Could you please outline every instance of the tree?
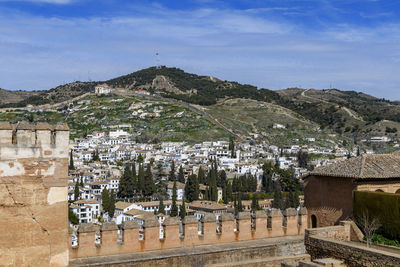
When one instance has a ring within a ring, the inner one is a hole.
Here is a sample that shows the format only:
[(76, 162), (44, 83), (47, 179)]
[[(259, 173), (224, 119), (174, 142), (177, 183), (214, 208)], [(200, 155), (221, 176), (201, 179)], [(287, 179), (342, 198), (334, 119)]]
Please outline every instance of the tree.
[(236, 157), (235, 152), (235, 147), (234, 140), (233, 136), (230, 136), (229, 145), (229, 149), (231, 152), (231, 158), (235, 158)]
[(174, 181), (173, 188), (172, 198), (172, 202), (170, 214), (171, 217), (176, 217), (178, 214), (178, 209), (176, 204), (177, 196), (177, 190), (176, 181)]
[(227, 176), (225, 170), (222, 170), (218, 172), (217, 186), (220, 187), (221, 187), (225, 186), (227, 178)]
[(137, 189), (138, 187), (138, 192), (143, 193), (144, 185), (145, 176), (144, 172), (144, 168), (143, 164), (141, 164), (139, 165), (138, 180), (138, 184)]
[(69, 170), (74, 170), (75, 169), (74, 166), (73, 158), (73, 154), (71, 151), (70, 155), (69, 168)]
[(298, 163), (300, 168), (308, 168), (309, 162), (309, 157), (308, 152), (304, 150), (300, 150), (297, 155)]
[(137, 191), (138, 189), (137, 173), (136, 172), (136, 163), (134, 162), (133, 161), (131, 169), (132, 181), (132, 186), (134, 191)]
[(241, 192), (239, 192), (238, 195), (238, 201), (237, 206), (238, 212), (242, 212), (243, 210), (242, 202), (241, 197)]
[(98, 150), (96, 149), (92, 154), (92, 160), (95, 161), (99, 161), (100, 160)]
[(253, 195), (251, 207), (252, 211), (260, 210), (258, 209), (260, 208), (258, 203), (258, 199), (256, 195)]
[(165, 214), (165, 207), (163, 201), (163, 199), (161, 199), (159, 203), (159, 207), (158, 212), (159, 213)]
[(178, 181), (182, 183), (185, 183), (185, 179), (183, 170), (182, 166), (180, 166), (178, 174)]
[(108, 212), (110, 205), (110, 196), (109, 192), (106, 187), (102, 192), (101, 194), (102, 200), (102, 206), (104, 211), (107, 212)]
[(175, 164), (173, 160), (171, 166), (171, 167), (168, 178), (169, 181), (174, 181), (176, 180), (175, 175)]
[(180, 213), (179, 211), (181, 219), (183, 220), (186, 215), (186, 208), (184, 198), (182, 198), (182, 203), (180, 207)]
[(199, 192), (199, 186), (197, 177), (195, 174), (191, 174), (188, 178), (185, 185), (185, 198), (191, 202), (195, 200), (198, 200)]
[(74, 199), (75, 201), (79, 199), (79, 186), (78, 179), (75, 184), (74, 193)]
[(143, 192), (145, 196), (150, 196), (154, 193), (155, 187), (151, 170), (151, 168), (150, 164), (148, 164), (146, 170), (144, 183), (144, 187)]
[(110, 193), (109, 200), (110, 198), (108, 212), (109, 217), (113, 218), (115, 210), (115, 195), (111, 190)]
[(75, 224), (79, 224), (79, 220), (75, 213), (70, 209), (68, 209), (68, 218), (71, 223), (77, 225)]
[(283, 198), (280, 184), (277, 182), (275, 182), (274, 185), (274, 198), (273, 202), (272, 207), (278, 209), (282, 209), (283, 207)]
[(232, 184), (231, 182), (227, 182), (227, 201), (232, 201)]
[(371, 218), (369, 215), (368, 210), (365, 210), (362, 214), (360, 218), (356, 218), (357, 223), (360, 225), (365, 235), (365, 237), (367, 241), (367, 247), (370, 247), (370, 244), (373, 236), (376, 230), (378, 230), (381, 226), (378, 219), (376, 218)]
[(198, 171), (198, 182), (199, 184), (203, 184), (205, 183), (205, 179), (206, 179), (204, 171), (200, 165), (200, 167)]
[(84, 187), (83, 179), (81, 176), (80, 181), (80, 187)]
[(209, 200), (213, 201), (217, 201), (218, 199), (218, 190), (216, 182), (218, 174), (217, 171), (217, 165), (215, 161), (213, 165), (212, 163), (212, 169), (210, 170), (211, 174), (209, 184), (209, 191), (210, 197), (209, 195)]
[(132, 197), (134, 193), (134, 187), (132, 179), (132, 175), (130, 166), (127, 164), (125, 167), (124, 172), (120, 180), (118, 194), (119, 197), (124, 198), (128, 197)]

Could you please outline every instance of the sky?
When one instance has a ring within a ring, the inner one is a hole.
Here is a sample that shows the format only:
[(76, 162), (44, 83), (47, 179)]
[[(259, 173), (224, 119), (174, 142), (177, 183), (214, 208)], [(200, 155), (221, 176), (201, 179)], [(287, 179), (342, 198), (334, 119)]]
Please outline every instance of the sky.
[(382, 98), (400, 101), (400, 1), (392, 0), (223, 0), (161, 0), (157, 1), (139, 0), (0, 0), (0, 88), (15, 90), (34, 90), (49, 89), (61, 84), (76, 81), (105, 80), (146, 68), (157, 64), (156, 52), (161, 65), (180, 68), (191, 73), (214, 76), (223, 80), (236, 81), (275, 90), (293, 87), (325, 89), (332, 88), (360, 91)]

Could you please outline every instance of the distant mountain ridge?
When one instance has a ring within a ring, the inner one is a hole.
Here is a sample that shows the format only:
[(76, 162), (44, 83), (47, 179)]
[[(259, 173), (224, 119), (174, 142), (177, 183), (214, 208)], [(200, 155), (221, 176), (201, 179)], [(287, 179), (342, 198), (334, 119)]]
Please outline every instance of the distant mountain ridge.
[[(322, 128), (330, 128), (338, 133), (351, 135), (366, 134), (390, 134), (397, 135), (394, 129), (400, 126), (400, 106), (398, 102), (393, 102), (368, 95), (363, 93), (352, 91), (343, 91), (336, 89), (323, 90), (292, 88), (275, 91), (230, 81), (223, 81), (213, 77), (187, 73), (177, 68), (162, 67), (160, 68), (153, 67), (105, 81), (91, 82), (77, 82), (61, 85), (53, 89), (33, 92), (0, 90), (0, 107), (22, 107), (28, 105), (51, 104), (65, 101), (94, 90), (95, 85), (104, 83), (113, 88), (120, 88), (128, 90), (135, 90), (142, 89), (167, 98), (172, 98), (193, 104), (208, 106), (216, 105), (220, 101), (226, 99), (250, 99), (274, 104), (290, 110), (311, 121), (315, 122)], [(379, 121), (379, 127), (374, 127)]]

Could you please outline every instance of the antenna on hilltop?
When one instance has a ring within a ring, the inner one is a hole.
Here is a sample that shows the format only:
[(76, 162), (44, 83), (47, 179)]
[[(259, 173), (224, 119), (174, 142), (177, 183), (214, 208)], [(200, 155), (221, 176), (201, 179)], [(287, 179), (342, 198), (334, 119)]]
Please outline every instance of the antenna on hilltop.
[(91, 82), (92, 82), (92, 80), (90, 76), (90, 71), (88, 71), (88, 81)]
[(159, 54), (160, 53), (156, 52), (156, 67), (157, 69), (161, 69), (160, 60)]

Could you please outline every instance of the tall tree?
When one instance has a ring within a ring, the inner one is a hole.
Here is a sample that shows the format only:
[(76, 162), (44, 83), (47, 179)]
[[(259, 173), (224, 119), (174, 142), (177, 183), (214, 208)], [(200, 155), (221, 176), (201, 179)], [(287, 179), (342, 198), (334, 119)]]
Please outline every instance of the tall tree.
[(180, 213), (179, 211), (181, 219), (183, 220), (186, 215), (186, 207), (185, 203), (186, 204), (184, 200), (184, 198), (182, 198), (182, 202), (180, 208)]
[(176, 180), (175, 173), (175, 164), (173, 160), (172, 162), (168, 178), (169, 181), (174, 181)]
[(215, 201), (219, 200), (218, 199), (218, 191), (216, 182), (218, 174), (217, 171), (217, 166), (215, 161), (211, 170), (211, 176), (209, 184), (210, 200)]
[(146, 170), (144, 184), (144, 189), (143, 191), (145, 196), (150, 196), (154, 193), (155, 187), (151, 170), (151, 168), (150, 164), (148, 164)]
[(111, 218), (115, 217), (114, 216), (115, 208), (115, 201), (116, 203), (115, 194), (111, 191), (113, 190), (110, 190), (109, 203), (108, 213)]
[(258, 198), (256, 194), (254, 194), (252, 200), (251, 208), (253, 212), (254, 211), (259, 210)]
[(238, 207), (238, 212), (242, 212), (243, 210), (242, 200), (241, 197), (241, 192), (239, 192), (238, 195), (238, 205), (237, 203)]
[(206, 179), (204, 171), (200, 165), (200, 167), (198, 171), (198, 182), (199, 184), (203, 184), (205, 183), (205, 179)]
[(165, 207), (163, 201), (163, 199), (161, 199), (159, 203), (159, 206), (158, 213), (161, 213), (165, 215)]
[(183, 170), (182, 166), (180, 166), (178, 174), (178, 181), (182, 183), (185, 183), (185, 179)]
[(137, 187), (139, 192), (143, 193), (144, 188), (144, 184), (145, 178), (144, 168), (143, 164), (141, 164), (139, 165), (138, 178), (138, 185)]
[(225, 186), (227, 177), (225, 170), (222, 170), (218, 172), (217, 186), (220, 187), (221, 187)]
[(233, 197), (232, 199), (232, 183), (228, 181), (227, 184), (227, 199), (228, 201), (232, 201)]
[(131, 169), (132, 181), (133, 190), (137, 192), (138, 188), (137, 174), (136, 171), (136, 163), (134, 162), (133, 161)]
[(81, 176), (80, 181), (80, 185), (79, 183), (80, 187), (84, 187), (83, 179)]
[(174, 181), (173, 187), (172, 198), (172, 202), (170, 214), (171, 217), (176, 217), (178, 214), (178, 209), (176, 204), (177, 196), (177, 190), (176, 181)]
[(235, 158), (236, 157), (235, 152), (235, 145), (233, 136), (231, 136), (229, 142), (229, 149), (231, 152), (231, 158)]
[(199, 186), (198, 182), (197, 177), (195, 174), (191, 174), (188, 178), (185, 185), (185, 198), (191, 202), (195, 200), (198, 200), (199, 192)]
[(275, 182), (274, 185), (274, 196), (273, 203), (272, 207), (278, 209), (283, 209), (283, 198), (281, 188), (281, 184), (280, 186), (279, 182)]
[(300, 168), (308, 168), (309, 160), (309, 156), (307, 151), (305, 150), (300, 150), (297, 155), (297, 157), (298, 163)]
[(74, 166), (73, 155), (72, 150), (70, 154), (69, 166), (69, 170), (74, 170), (75, 169)]
[(105, 190), (104, 188), (101, 194), (102, 199), (102, 203), (103, 211), (108, 212), (110, 204), (110, 196), (109, 192), (106, 187)]
[(79, 186), (78, 179), (75, 184), (74, 193), (74, 199), (75, 201), (79, 199)]

